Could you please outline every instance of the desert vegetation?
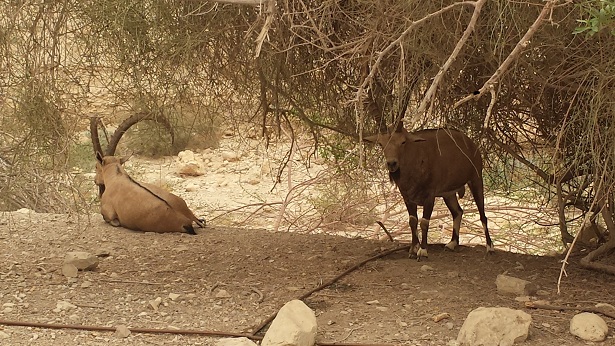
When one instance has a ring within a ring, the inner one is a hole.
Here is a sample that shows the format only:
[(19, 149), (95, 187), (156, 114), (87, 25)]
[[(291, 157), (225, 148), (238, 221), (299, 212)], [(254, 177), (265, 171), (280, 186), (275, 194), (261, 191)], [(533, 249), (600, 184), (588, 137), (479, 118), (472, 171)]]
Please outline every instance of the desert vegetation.
[[(480, 143), (486, 162), (486, 184), (493, 195), (502, 194), (536, 202), (555, 212), (552, 229), (559, 229), (564, 245), (572, 243), (582, 224), (598, 224), (608, 229), (600, 247), (585, 258), (584, 265), (613, 273), (615, 269), (594, 260), (615, 248), (614, 232), (615, 142), (614, 128), (615, 59), (614, 4), (611, 0), (565, 1), (359, 1), (341, 0), (194, 1), (172, 0), (46, 1), (27, 0), (0, 3), (0, 62), (3, 73), (0, 77), (0, 209), (27, 208), (43, 212), (89, 211), (92, 201), (81, 188), (88, 183), (74, 170), (95, 156), (81, 141), (91, 116), (99, 116), (107, 127), (116, 127), (131, 116), (141, 115), (145, 120), (131, 127), (121, 143), (135, 153), (166, 156), (187, 148), (213, 147), (224, 130), (232, 127), (246, 136), (249, 129), (267, 144), (283, 139), (292, 143), (307, 137), (312, 146), (305, 158), (307, 164), (315, 155), (329, 159), (343, 195), (316, 198), (316, 211), (333, 209), (338, 215), (365, 215), (373, 211), (373, 202), (357, 182), (371, 183), (360, 171), (379, 173), (380, 153), (362, 145), (361, 139), (403, 118), (407, 130), (444, 126), (459, 128)], [(300, 214), (302, 224), (319, 225)], [(280, 173), (285, 169), (287, 156), (280, 158)]]

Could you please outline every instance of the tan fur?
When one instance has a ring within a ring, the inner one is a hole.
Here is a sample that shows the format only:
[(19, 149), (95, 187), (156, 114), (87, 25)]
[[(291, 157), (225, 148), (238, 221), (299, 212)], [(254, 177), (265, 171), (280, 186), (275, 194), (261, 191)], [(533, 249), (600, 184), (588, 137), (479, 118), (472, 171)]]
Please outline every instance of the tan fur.
[(203, 228), (204, 224), (190, 210), (183, 199), (157, 186), (151, 184), (139, 183), (131, 179), (122, 166), (124, 160), (113, 156), (105, 156), (97, 155), (95, 183), (101, 187), (101, 213), (106, 222), (114, 226), (121, 226), (132, 230), (161, 233), (166, 232), (185, 232), (194, 234), (191, 222), (195, 222)]

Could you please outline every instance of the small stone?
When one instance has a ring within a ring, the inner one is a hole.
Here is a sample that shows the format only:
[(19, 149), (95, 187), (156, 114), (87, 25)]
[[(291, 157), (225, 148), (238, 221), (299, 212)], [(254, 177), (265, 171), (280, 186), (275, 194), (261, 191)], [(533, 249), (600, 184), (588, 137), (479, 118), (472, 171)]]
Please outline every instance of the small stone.
[(230, 162), (234, 162), (239, 161), (240, 156), (236, 153), (231, 151), (223, 151), (221, 154), (222, 158), (227, 161)]
[(460, 277), (460, 273), (456, 271), (449, 271), (448, 273), (447, 271), (446, 277), (452, 279)]
[(424, 272), (429, 272), (434, 270), (434, 268), (428, 265), (425, 265), (421, 266), (420, 270)]
[(194, 192), (199, 190), (200, 188), (201, 187), (197, 184), (191, 183), (192, 184), (187, 184), (185, 187), (185, 191), (188, 192)]
[(162, 301), (162, 298), (160, 297), (155, 298), (157, 299), (151, 300), (150, 299), (149, 304), (153, 309), (154, 311), (158, 311), (160, 305)]
[(496, 277), (496, 284), (498, 292), (502, 293), (513, 294), (520, 296), (532, 296), (536, 294), (537, 290), (537, 286), (531, 282), (521, 279), (501, 274)]
[(450, 322), (446, 322), (448, 323), (445, 323), (445, 325), (448, 330), (452, 330), (454, 327), (454, 323)]
[(61, 271), (64, 276), (70, 278), (76, 278), (78, 275), (78, 269), (74, 264), (70, 263), (67, 263), (63, 265)]
[(194, 177), (200, 176), (204, 175), (204, 172), (200, 165), (196, 162), (190, 162), (181, 166), (178, 170), (178, 174), (183, 177), (187, 176)]
[(216, 293), (215, 297), (221, 299), (231, 298), (231, 295), (225, 290), (221, 289)]
[(366, 304), (371, 305), (379, 304), (380, 302), (377, 300), (370, 300), (372, 301), (367, 301)]
[(434, 315), (432, 318), (433, 321), (437, 323), (445, 319), (451, 318), (449, 313), (441, 313), (437, 315)]
[(92, 286), (92, 283), (88, 281), (84, 281), (80, 286), (82, 288), (88, 288)]
[(68, 252), (65, 257), (64, 264), (72, 264), (79, 270), (92, 270), (97, 267), (99, 262), (99, 258), (87, 252)]
[(615, 311), (615, 306), (612, 305), (607, 303), (598, 303), (594, 306), (597, 308), (603, 309), (609, 311)]
[(170, 300), (175, 301), (180, 297), (180, 294), (173, 293), (169, 293), (169, 296), (168, 296)]
[(242, 338), (228, 338), (220, 339), (216, 341), (215, 346), (258, 346), (254, 342), (249, 339), (245, 337), (240, 337)]
[(515, 297), (515, 301), (520, 302), (528, 302), (532, 299), (531, 298), (530, 296), (518, 296), (520, 297)]
[(0, 332), (0, 339), (6, 339), (10, 338), (10, 335), (5, 332), (1, 331)]
[(68, 311), (72, 309), (76, 309), (78, 307), (68, 302), (60, 300), (60, 301), (57, 302), (56, 307), (53, 311), (55, 312)]
[(387, 307), (379, 306), (375, 308), (379, 311), (380, 311), (384, 312), (389, 310), (389, 308)]
[(123, 325), (118, 325), (117, 327), (116, 325), (115, 336), (116, 336), (120, 338), (126, 338), (131, 335), (131, 332), (127, 326)]

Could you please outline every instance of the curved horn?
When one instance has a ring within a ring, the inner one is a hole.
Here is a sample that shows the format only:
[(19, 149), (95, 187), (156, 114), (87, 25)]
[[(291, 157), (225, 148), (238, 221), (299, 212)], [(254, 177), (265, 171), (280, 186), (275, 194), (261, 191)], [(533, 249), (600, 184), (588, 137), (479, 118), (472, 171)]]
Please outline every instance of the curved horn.
[(143, 120), (152, 120), (158, 123), (163, 125), (169, 132), (171, 136), (171, 144), (175, 143), (174, 142), (174, 134), (173, 129), (170, 123), (167, 118), (161, 115), (157, 116), (153, 116), (149, 113), (142, 112), (133, 115), (126, 119), (121, 123), (113, 134), (109, 141), (109, 145), (107, 149), (106, 155), (110, 156), (114, 155), (118, 145), (119, 141), (128, 129), (139, 122)]
[(103, 154), (103, 151), (100, 142), (98, 128), (98, 124), (100, 123), (100, 119), (97, 115), (93, 115), (91, 116), (90, 117), (90, 130), (93, 147), (94, 153), (95, 155), (99, 154)]

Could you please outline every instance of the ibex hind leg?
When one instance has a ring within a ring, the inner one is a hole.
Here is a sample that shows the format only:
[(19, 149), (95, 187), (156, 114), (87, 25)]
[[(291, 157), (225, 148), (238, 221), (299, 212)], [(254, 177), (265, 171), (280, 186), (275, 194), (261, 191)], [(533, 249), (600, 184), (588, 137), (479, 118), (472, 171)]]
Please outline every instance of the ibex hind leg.
[(494, 248), (489, 232), (488, 227), (487, 218), (485, 214), (484, 203), (484, 194), (482, 176), (478, 176), (468, 183), (479, 212), (481, 222), (483, 227), (486, 240), (486, 248), (488, 254), (494, 253)]
[(453, 195), (444, 197), (445, 204), (446, 204), (453, 217), (453, 231), (451, 239), (449, 243), (445, 245), (445, 249), (449, 250), (454, 251), (459, 244), (459, 235), (462, 218), (463, 210), (459, 204), (457, 197), (454, 193)]
[(192, 235), (197, 235), (197, 234), (194, 229), (192, 225), (186, 225), (188, 226), (183, 226), (185, 233)]

